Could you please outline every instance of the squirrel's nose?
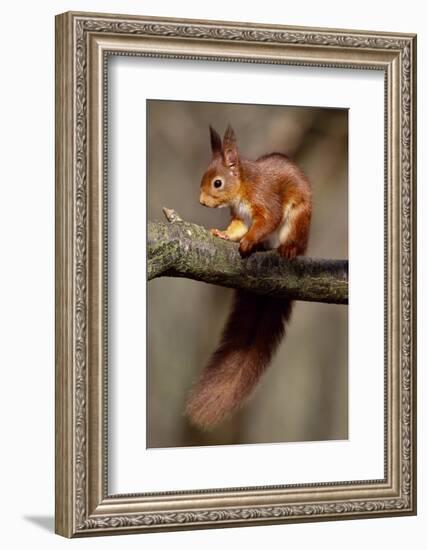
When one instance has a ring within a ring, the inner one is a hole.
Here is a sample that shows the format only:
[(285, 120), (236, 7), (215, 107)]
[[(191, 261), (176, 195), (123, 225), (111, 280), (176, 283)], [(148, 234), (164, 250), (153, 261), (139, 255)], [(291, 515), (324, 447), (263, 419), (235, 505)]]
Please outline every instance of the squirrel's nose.
[(199, 200), (201, 205), (206, 206), (207, 206), (205, 195), (203, 192), (200, 195), (200, 196)]

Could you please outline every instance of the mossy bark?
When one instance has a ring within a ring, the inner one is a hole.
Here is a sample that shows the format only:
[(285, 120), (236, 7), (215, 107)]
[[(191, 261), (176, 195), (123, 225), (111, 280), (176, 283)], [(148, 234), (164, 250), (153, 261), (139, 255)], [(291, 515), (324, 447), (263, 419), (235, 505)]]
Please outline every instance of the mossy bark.
[(160, 277), (182, 277), (226, 287), (245, 289), (256, 293), (307, 301), (340, 304), (348, 304), (348, 260), (332, 260), (301, 257), (291, 261), (284, 260), (276, 251), (256, 252), (246, 259), (241, 258), (238, 251), (238, 245), (213, 236), (203, 227), (182, 221), (174, 211), (164, 211), (170, 223), (148, 222), (148, 280)]

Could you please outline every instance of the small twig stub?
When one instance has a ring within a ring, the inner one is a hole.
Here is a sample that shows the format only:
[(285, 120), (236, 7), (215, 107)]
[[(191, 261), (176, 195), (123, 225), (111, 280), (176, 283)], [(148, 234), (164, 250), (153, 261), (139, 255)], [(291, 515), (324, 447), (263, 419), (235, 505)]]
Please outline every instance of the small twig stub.
[(173, 223), (179, 221), (183, 221), (181, 217), (179, 215), (174, 209), (170, 209), (166, 207), (163, 207), (162, 209), (165, 216), (168, 222)]

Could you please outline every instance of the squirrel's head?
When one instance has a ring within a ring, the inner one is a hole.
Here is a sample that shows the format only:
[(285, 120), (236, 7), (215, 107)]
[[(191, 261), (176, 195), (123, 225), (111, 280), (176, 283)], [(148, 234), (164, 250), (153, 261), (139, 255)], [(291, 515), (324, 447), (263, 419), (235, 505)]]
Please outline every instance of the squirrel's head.
[(208, 168), (202, 178), (201, 184), (200, 203), (205, 206), (213, 208), (229, 206), (239, 198), (240, 180), (240, 163), (235, 134), (233, 130), (229, 124), (224, 135), (223, 144), (218, 133), (210, 126), (210, 136), (212, 152), (212, 159)]

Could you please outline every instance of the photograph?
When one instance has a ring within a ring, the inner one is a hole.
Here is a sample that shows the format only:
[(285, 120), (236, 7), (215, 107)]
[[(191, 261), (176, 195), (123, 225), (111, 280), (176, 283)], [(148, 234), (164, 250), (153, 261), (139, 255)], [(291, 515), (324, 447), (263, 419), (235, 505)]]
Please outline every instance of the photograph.
[[(149, 281), (147, 285), (147, 448), (336, 440), (346, 440), (348, 436), (348, 305), (295, 300), (270, 293), (262, 294), (246, 290), (170, 276)], [(147, 99), (147, 220), (167, 224), (162, 209), (171, 209), (182, 219), (209, 230), (204, 247), (196, 252), (207, 257), (219, 246), (237, 247), (244, 263), (273, 250), (278, 262), (295, 262), (302, 256), (342, 260), (348, 259), (348, 109), (279, 105), (241, 104)], [(229, 268), (213, 259), (220, 274)]]

